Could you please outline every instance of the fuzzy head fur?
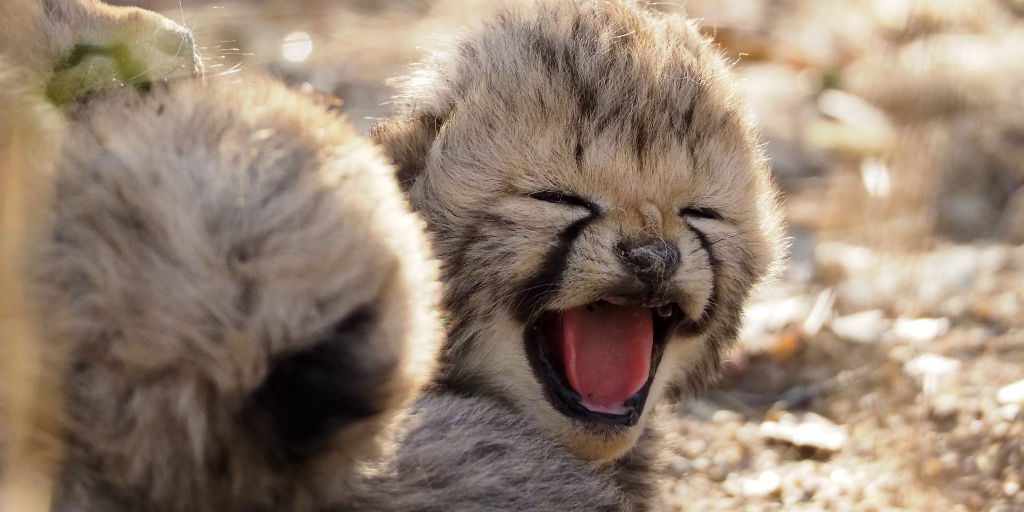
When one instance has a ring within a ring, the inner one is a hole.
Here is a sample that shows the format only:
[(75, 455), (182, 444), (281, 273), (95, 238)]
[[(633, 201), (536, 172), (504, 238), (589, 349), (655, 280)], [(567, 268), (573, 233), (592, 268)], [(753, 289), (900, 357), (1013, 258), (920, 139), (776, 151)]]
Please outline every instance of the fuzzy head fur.
[(342, 492), (358, 461), (376, 456), (395, 413), (409, 402), (432, 367), (437, 338), (434, 269), (429, 261), (421, 223), (408, 209), (380, 153), (339, 118), (307, 98), (270, 82), (246, 77), (246, 83), (216, 79), (207, 85), (191, 82), (158, 87), (143, 95), (127, 89), (95, 99), (74, 116), (56, 170), (54, 213), (34, 263), (35, 289), (47, 319), (46, 340), (66, 353), (67, 454), (58, 493), (58, 510), (100, 509), (163, 510), (289, 509), (329, 501)]
[[(633, 2), (552, 0), (525, 11), (507, 11), (433, 55), (402, 83), (405, 90), (395, 117), (375, 128), (373, 135), (395, 161), (415, 208), (425, 216), (444, 267), (449, 338), (443, 357), (443, 382), (467, 393), (492, 395), (510, 404), (586, 459), (612, 459), (633, 447), (655, 403), (672, 386), (695, 391), (715, 378), (722, 354), (736, 336), (744, 303), (753, 286), (766, 275), (780, 253), (780, 221), (769, 171), (723, 58), (683, 17), (651, 12)], [(554, 409), (549, 391), (529, 360), (531, 329), (542, 315), (638, 290), (653, 302), (669, 301), (679, 306), (686, 320), (674, 326), (651, 384), (647, 406), (635, 425), (611, 425), (579, 420)], [(648, 288), (622, 258), (632, 247), (655, 247), (676, 253), (675, 261), (654, 261), (658, 277)]]

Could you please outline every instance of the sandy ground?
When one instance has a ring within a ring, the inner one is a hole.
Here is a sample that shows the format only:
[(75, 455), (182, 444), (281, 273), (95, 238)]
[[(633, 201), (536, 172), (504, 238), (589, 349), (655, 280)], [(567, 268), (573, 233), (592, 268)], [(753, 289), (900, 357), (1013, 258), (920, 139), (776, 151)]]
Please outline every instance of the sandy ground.
[[(1024, 2), (1013, 0), (840, 0), (828, 2), (784, 0), (690, 1), (685, 5), (732, 58), (762, 125), (776, 175), (785, 192), (793, 243), (789, 270), (758, 294), (722, 388), (673, 411), (675, 442), (665, 480), (666, 510), (1024, 510), (1024, 245), (1024, 53)], [(481, 17), (494, 3), (478, 0), (205, 2), (142, 2), (194, 27), (211, 72), (229, 74), (240, 67), (258, 68), (341, 97), (351, 120), (363, 131), (389, 112), (387, 79), (402, 73), (434, 43)], [(679, 2), (661, 2), (657, 9), (680, 9)]]

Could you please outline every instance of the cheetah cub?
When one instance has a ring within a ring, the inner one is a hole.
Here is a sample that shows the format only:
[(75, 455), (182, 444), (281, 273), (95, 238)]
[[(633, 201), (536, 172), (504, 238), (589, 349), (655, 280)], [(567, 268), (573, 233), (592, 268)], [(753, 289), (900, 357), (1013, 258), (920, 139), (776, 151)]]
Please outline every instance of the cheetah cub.
[[(548, 1), (522, 10), (506, 10), (480, 28), (433, 54), (402, 83), (404, 92), (394, 117), (378, 125), (372, 135), (399, 167), (399, 176), (416, 210), (424, 215), (443, 266), (448, 339), (443, 351), (439, 392), (496, 399), (584, 459), (615, 462), (644, 471), (637, 455), (650, 437), (652, 409), (673, 389), (695, 392), (714, 379), (723, 353), (736, 337), (743, 306), (753, 286), (766, 276), (780, 253), (780, 221), (770, 172), (722, 56), (681, 16), (658, 13), (630, 1)], [(622, 473), (624, 485), (645, 481), (645, 476)]]
[[(408, 211), (392, 173), (373, 147), (315, 101), (263, 79), (184, 81), (163, 85), (158, 74), (136, 83), (119, 74), (138, 57), (147, 62), (165, 57), (190, 69), (193, 56), (146, 56), (133, 51), (148, 45), (124, 35), (150, 36), (161, 31), (145, 23), (162, 20), (134, 10), (121, 11), (87, 1), (67, 0), (48, 3), (43, 24), (57, 24), (65, 37), (38, 59), (19, 60), (25, 74), (2, 76), (14, 101), (0, 103), (19, 112), (4, 140), (5, 176), (43, 176), (48, 186), (4, 189), (5, 208), (12, 197), (32, 205), (33, 229), (4, 249), (29, 247), (29, 266), (4, 274), (5, 284), (24, 283), (13, 306), (39, 305), (37, 315), (16, 317), (34, 331), (5, 347), (12, 356), (33, 355), (37, 367), (9, 378), (5, 391), (21, 386), (32, 393), (13, 393), (22, 410), (1, 399), (2, 511), (259, 510), (341, 511), (346, 510), (621, 510), (629, 507), (605, 470), (575, 458), (518, 416), (490, 402), (452, 395), (428, 396), (406, 407), (432, 369), (438, 340), (435, 272), (419, 221)], [(6, 216), (4, 227), (20, 227), (25, 216)], [(91, 32), (90, 13), (110, 22)], [(120, 29), (115, 21), (149, 27), (152, 31)], [(55, 452), (39, 460), (39, 439)], [(139, 16), (103, 18), (112, 12)], [(8, 442), (26, 436), (31, 443)]]
[(387, 455), (389, 426), (429, 374), (438, 336), (434, 271), (418, 219), (408, 209), (379, 151), (335, 115), (306, 97), (260, 78), (177, 83), (141, 94), (128, 88), (94, 98), (73, 114), (56, 168), (53, 210), (32, 262), (34, 291), (47, 321), (42, 338), (64, 356), (65, 451), (55, 497), (57, 510), (311, 510), (351, 492), (362, 462)]

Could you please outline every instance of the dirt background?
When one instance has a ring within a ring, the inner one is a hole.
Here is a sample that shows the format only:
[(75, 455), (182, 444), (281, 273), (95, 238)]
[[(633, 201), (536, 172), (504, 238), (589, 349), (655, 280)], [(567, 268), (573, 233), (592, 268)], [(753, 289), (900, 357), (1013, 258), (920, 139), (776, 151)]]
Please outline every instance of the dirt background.
[[(787, 271), (757, 295), (721, 388), (670, 412), (675, 440), (664, 481), (667, 510), (1024, 510), (1024, 149), (1024, 0), (694, 0), (652, 3), (652, 8), (691, 13), (732, 59), (761, 125), (776, 176), (784, 191), (792, 245)], [(129, 2), (158, 10), (194, 29), (211, 74), (229, 74), (243, 68), (261, 68), (299, 86), (305, 84), (340, 97), (352, 122), (364, 131), (389, 112), (389, 78), (404, 73), (427, 49), (485, 16), (496, 3), (482, 0), (371, 0), (260, 1), (154, 0)]]

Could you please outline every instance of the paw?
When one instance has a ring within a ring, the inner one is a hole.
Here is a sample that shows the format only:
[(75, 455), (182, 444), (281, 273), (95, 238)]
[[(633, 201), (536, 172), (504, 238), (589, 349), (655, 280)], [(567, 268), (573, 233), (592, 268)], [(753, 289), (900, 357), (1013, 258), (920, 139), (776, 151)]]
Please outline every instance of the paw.
[(241, 89), (236, 82), (179, 82), (141, 94), (130, 90), (95, 99), (75, 116), (57, 170), (57, 198), (50, 236), (35, 263), (40, 302), (46, 306), (52, 337), (65, 345), (76, 373), (66, 401), (72, 405), (72, 439), (89, 440), (71, 448), (72, 456), (103, 461), (115, 488), (143, 489), (145, 501), (185, 510), (192, 503), (266, 505), (281, 496), (319, 495), (343, 482), (351, 465), (380, 451), (376, 439), (429, 376), (438, 343), (435, 270), (428, 258), (421, 222), (409, 211), (381, 155), (341, 120), (303, 96), (264, 80), (249, 79)]

